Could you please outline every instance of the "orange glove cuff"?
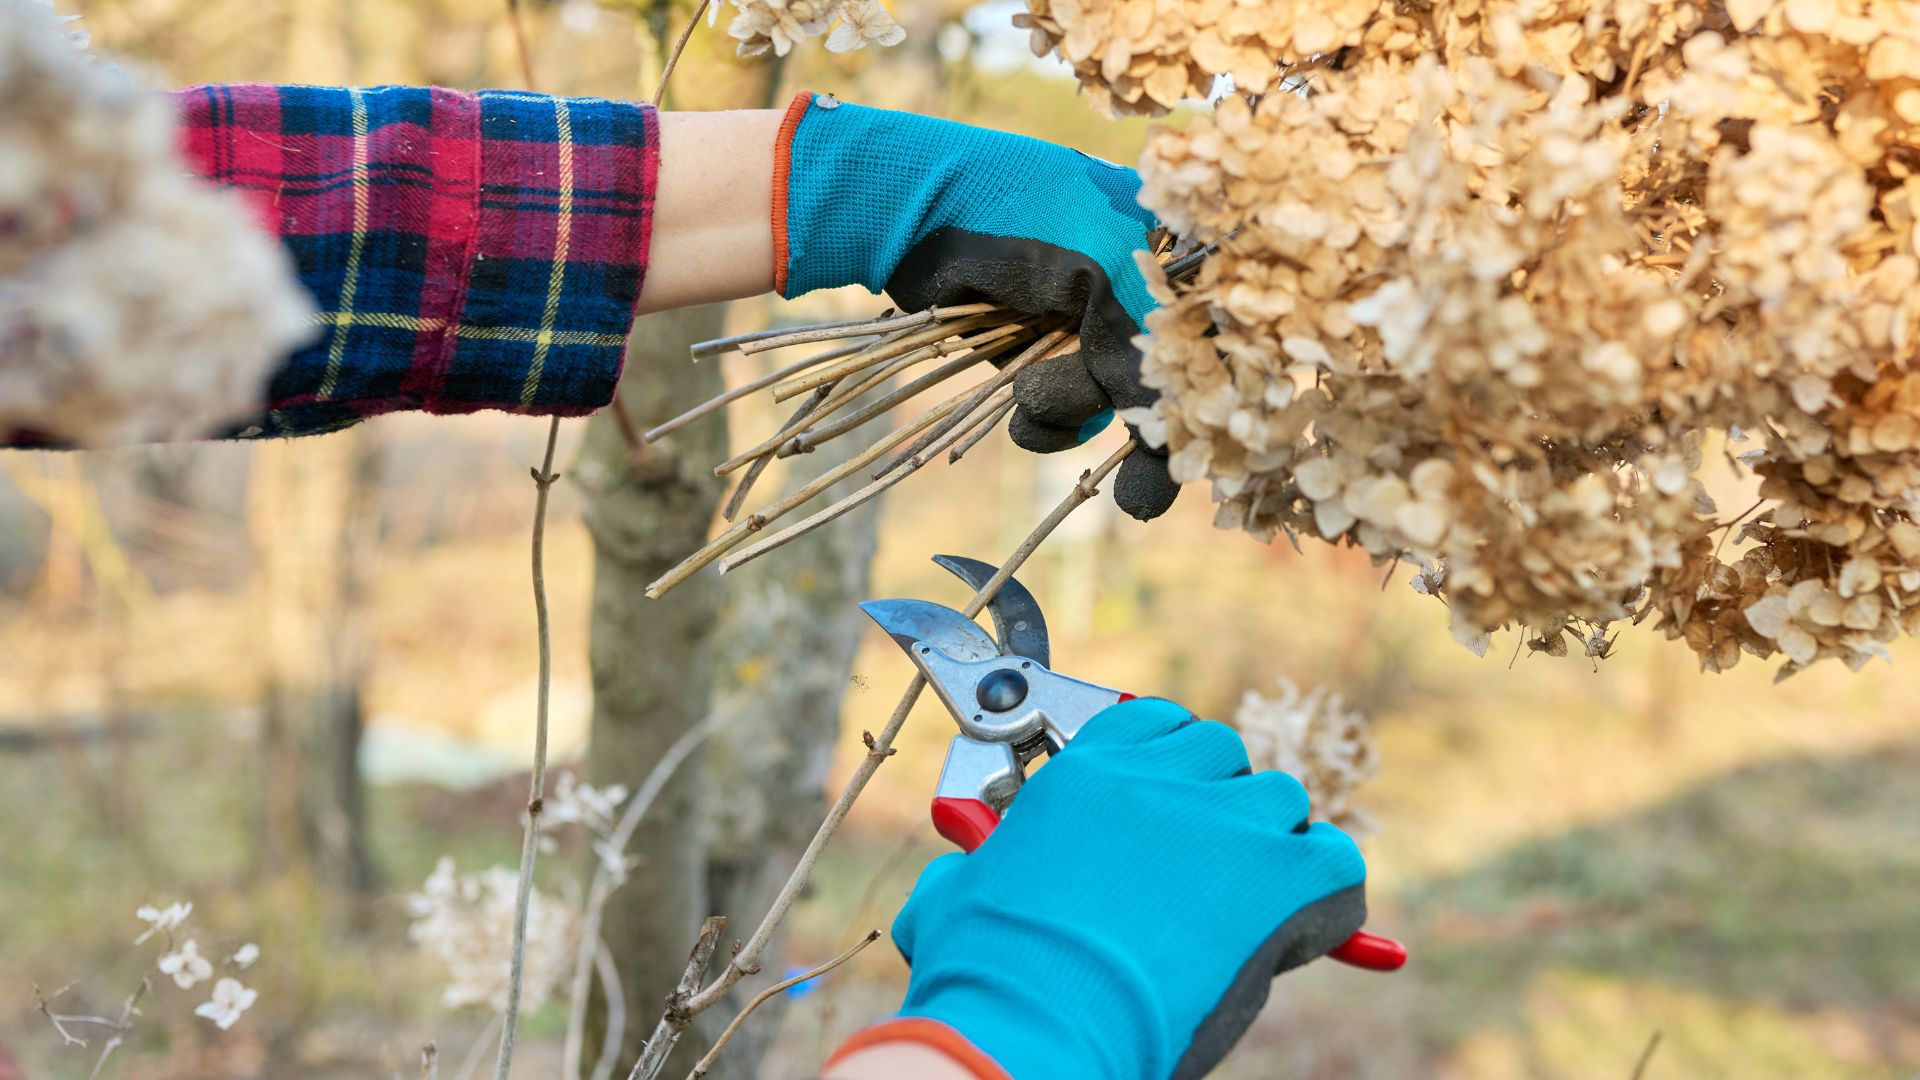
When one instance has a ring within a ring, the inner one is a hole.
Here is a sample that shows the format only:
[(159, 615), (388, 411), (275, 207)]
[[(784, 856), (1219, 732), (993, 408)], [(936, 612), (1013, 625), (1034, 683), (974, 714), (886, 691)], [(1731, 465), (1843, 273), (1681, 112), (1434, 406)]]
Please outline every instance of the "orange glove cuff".
[(774, 167), (772, 176), (771, 229), (774, 248), (774, 292), (784, 295), (787, 283), (789, 254), (788, 235), (788, 183), (791, 172), (791, 150), (793, 138), (801, 118), (807, 110), (813, 96), (811, 91), (801, 90), (789, 103), (776, 137)]
[(925, 1017), (903, 1017), (884, 1022), (856, 1033), (837, 1049), (824, 1066), (829, 1068), (857, 1051), (892, 1042), (913, 1042), (934, 1049), (968, 1070), (979, 1080), (1013, 1080), (999, 1064), (950, 1026)]

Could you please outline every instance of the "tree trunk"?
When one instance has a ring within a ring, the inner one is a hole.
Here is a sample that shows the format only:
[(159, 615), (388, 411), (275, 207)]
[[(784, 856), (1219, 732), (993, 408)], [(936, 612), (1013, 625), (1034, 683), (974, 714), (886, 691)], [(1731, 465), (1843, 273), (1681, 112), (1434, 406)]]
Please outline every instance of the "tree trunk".
[(365, 843), (363, 786), (358, 767), (368, 649), (361, 608), (378, 533), (378, 443), (372, 434), (360, 429), (320, 439), (262, 445), (255, 456), (249, 512), (259, 556), (263, 665), (262, 710), (261, 861), (270, 874), (293, 872), (359, 892), (370, 889), (374, 878)]
[[(577, 477), (589, 496), (588, 518), (597, 552), (592, 635), (596, 695), (591, 760), (595, 781), (636, 783), (679, 735), (714, 710), (724, 719), (702, 753), (686, 763), (653, 805), (633, 847), (640, 868), (608, 905), (604, 936), (621, 969), (630, 1018), (621, 1061), (631, 1062), (679, 971), (701, 918), (725, 913), (742, 937), (765, 910), (824, 812), (823, 786), (842, 696), (860, 634), (878, 502), (725, 578), (704, 572), (655, 602), (642, 598), (645, 585), (701, 543), (722, 490), (706, 467), (725, 456), (724, 425), (717, 418), (685, 428), (644, 454), (636, 479), (621, 472), (626, 451), (611, 420), (595, 420)], [(685, 363), (687, 343), (719, 332), (717, 310), (649, 318), (629, 364), (649, 375), (627, 402), (643, 428), (717, 391), (716, 365)], [(731, 1044), (712, 1077), (751, 1077), (779, 1020), (779, 1002), (771, 1002)], [(745, 999), (741, 995), (702, 1017), (667, 1072), (684, 1071)], [(852, 453), (851, 442), (795, 460), (801, 478), (820, 474)], [(596, 1007), (586, 1045), (599, 1046), (604, 1017)]]
[[(574, 478), (584, 496), (584, 514), (595, 548), (590, 655), (594, 693), (589, 772), (594, 783), (639, 784), (673, 741), (707, 714), (710, 689), (709, 645), (716, 626), (719, 592), (712, 572), (697, 576), (657, 601), (644, 598), (645, 586), (703, 543), (725, 487), (710, 470), (727, 453), (725, 416), (710, 417), (631, 457), (613, 417), (604, 413), (591, 420)], [(629, 851), (638, 859), (636, 870), (607, 906), (603, 932), (624, 983), (628, 1018), (620, 1059), (622, 1071), (634, 1060), (708, 910), (697, 798), (701, 785), (696, 753), (659, 793)], [(636, 324), (620, 393), (636, 425), (645, 429), (722, 390), (718, 363), (689, 363), (687, 345), (719, 334), (724, 305), (652, 315)], [(598, 1002), (590, 1014), (587, 1047), (601, 1046), (605, 1009)]]

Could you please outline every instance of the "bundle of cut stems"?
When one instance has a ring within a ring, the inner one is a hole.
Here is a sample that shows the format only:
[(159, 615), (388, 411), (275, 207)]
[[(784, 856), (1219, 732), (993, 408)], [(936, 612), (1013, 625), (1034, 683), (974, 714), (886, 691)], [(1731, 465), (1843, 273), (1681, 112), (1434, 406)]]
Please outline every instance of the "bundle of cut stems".
[[(984, 301), (856, 320), (756, 332), (698, 343), (691, 350), (695, 360), (736, 351), (747, 355), (827, 342), (831, 347), (736, 386), (643, 433), (641, 439), (649, 444), (746, 396), (769, 390), (773, 402), (799, 402), (775, 431), (715, 467), (716, 476), (739, 475), (721, 514), (729, 526), (647, 587), (647, 596), (656, 599), (718, 559), (724, 573), (832, 521), (917, 472), (942, 455), (954, 463), (1004, 422), (1013, 409), (1013, 380), (1023, 369), (1076, 352), (1079, 339), (1065, 316), (1024, 314)], [(774, 460), (812, 451), (933, 390), (951, 387), (956, 380), (966, 384), (815, 479), (741, 517), (749, 493)], [(790, 514), (864, 469), (866, 483), (789, 525), (747, 542)], [(1206, 250), (1176, 253), (1170, 241), (1156, 242), (1157, 255), (1169, 277), (1184, 277), (1196, 270)], [(984, 368), (983, 378), (970, 382), (959, 377)]]

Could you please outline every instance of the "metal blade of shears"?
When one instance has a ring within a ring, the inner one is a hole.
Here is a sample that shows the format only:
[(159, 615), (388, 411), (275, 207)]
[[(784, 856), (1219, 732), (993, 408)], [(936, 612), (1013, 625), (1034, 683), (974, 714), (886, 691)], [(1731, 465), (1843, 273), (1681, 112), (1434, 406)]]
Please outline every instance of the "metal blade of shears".
[(991, 659), (1001, 655), (998, 645), (986, 631), (959, 612), (931, 602), (911, 599), (870, 600), (860, 607), (911, 657), (915, 645), (924, 644), (957, 661), (977, 661)]
[[(1050, 647), (1046, 624), (1039, 605), (1032, 593), (1016, 579), (1009, 577), (987, 604), (1002, 654), (1023, 656), (1050, 667)], [(954, 574), (976, 590), (982, 588), (999, 570), (993, 565), (963, 556), (935, 555), (933, 561)]]

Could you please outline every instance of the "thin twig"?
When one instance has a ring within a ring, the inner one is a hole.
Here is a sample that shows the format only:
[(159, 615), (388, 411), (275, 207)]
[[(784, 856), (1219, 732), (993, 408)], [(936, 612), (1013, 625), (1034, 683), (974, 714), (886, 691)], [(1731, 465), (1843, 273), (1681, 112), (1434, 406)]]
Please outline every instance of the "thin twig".
[(132, 1018), (135, 1014), (139, 1003), (149, 990), (149, 981), (143, 974), (139, 985), (125, 1001), (119, 1020), (113, 1027), (114, 1033), (105, 1044), (89, 1076), (89, 1080), (98, 1080), (110, 1056), (125, 1040), (126, 1034), (132, 1030)]
[(808, 431), (804, 436), (780, 447), (780, 456), (809, 452), (825, 442), (857, 427), (965, 369), (1020, 344), (1016, 339), (1003, 339), (959, 357), (922, 375), (829, 425)]
[(845, 963), (880, 937), (880, 930), (874, 929), (853, 946), (827, 962), (769, 986), (751, 999), (720, 1034), (713, 1045), (694, 1067), (689, 1075), (689, 1080), (699, 1080), (711, 1070), (718, 1056), (747, 1017), (769, 998), (798, 984), (820, 976)]
[[(690, 346), (690, 356), (696, 360), (733, 351), (746, 343), (763, 340), (798, 330), (821, 328), (827, 326), (843, 327), (848, 326), (870, 326), (877, 319), (861, 319), (809, 325), (801, 327), (777, 327), (698, 342)], [(888, 309), (879, 319), (891, 318), (892, 309)]]
[[(594, 950), (603, 947), (600, 934), (606, 902), (619, 885), (613, 868), (604, 857), (598, 861), (589, 886), (570, 989), (568, 1025), (563, 1044), (563, 1060), (567, 1078), (579, 1078), (588, 1000), (595, 963)], [(623, 855), (640, 822), (665, 785), (697, 747), (718, 728), (721, 714), (714, 713), (676, 738), (651, 769), (635, 794), (629, 799), (613, 829), (608, 834), (604, 843), (608, 851)], [(619, 991), (617, 984), (609, 993), (609, 1004)], [(597, 1064), (594, 1075), (599, 1078), (601, 1071)], [(607, 1062), (609, 1074), (613, 1065)]]
[(667, 84), (694, 31), (700, 22), (712, 0), (700, 0), (676, 42), (664, 65), (655, 91), (650, 100), (651, 104), (657, 109), (662, 103)]
[(771, 452), (778, 457), (785, 458), (802, 451), (794, 449), (824, 419), (875, 387), (924, 359), (917, 355), (909, 355), (882, 365), (857, 377), (849, 377), (836, 384), (820, 408), (811, 413), (790, 433), (781, 433), (785, 436), (777, 446), (768, 447), (773, 440), (766, 440), (759, 446), (762, 454)]
[(437, 1043), (430, 1041), (422, 1047), (420, 1055), (421, 1059), (420, 1070), (421, 1080), (438, 1080), (439, 1072)]
[[(723, 519), (730, 522), (734, 521), (748, 494), (776, 457), (772, 447), (763, 450), (735, 486), (722, 510)], [(833, 387), (822, 387), (798, 407), (769, 442), (773, 443), (803, 429), (812, 415), (816, 413), (831, 396)]]
[(601, 1050), (592, 1075), (592, 1080), (609, 1080), (616, 1065), (626, 1023), (626, 1010), (625, 997), (612, 953), (603, 940), (599, 941), (594, 952), (594, 968), (608, 1004), (608, 1017)]
[[(720, 511), (720, 517), (732, 522), (739, 514), (739, 509), (747, 500), (747, 494), (774, 461), (774, 450), (769, 448), (760, 452), (745, 476), (733, 485), (733, 492)], [(805, 428), (807, 422), (834, 393), (830, 385), (814, 390), (813, 398), (806, 398), (774, 435), (774, 440), (779, 440), (791, 432)]]
[(118, 1027), (114, 1022), (103, 1017), (57, 1014), (52, 1011), (51, 1002), (72, 988), (72, 982), (55, 991), (51, 997), (43, 994), (38, 984), (33, 982), (32, 989), (39, 1011), (47, 1017), (63, 1040), (63, 1046), (78, 1046), (85, 1049), (88, 1045), (87, 1041), (74, 1035), (66, 1028), (65, 1023), (86, 1023), (113, 1028)]
[(1645, 1073), (1654, 1054), (1663, 1037), (1663, 1031), (1656, 1029), (1651, 1035), (1645, 1047), (1639, 1057), (1629, 1080), (1644, 1080)]
[(533, 69), (528, 38), (519, 9), (519, 0), (505, 0), (523, 83), (529, 91), (534, 90), (537, 84)]
[(1000, 307), (990, 302), (943, 307), (935, 307), (911, 314), (838, 324), (823, 324), (752, 337), (739, 345), (740, 351), (748, 354), (850, 336), (855, 333), (869, 333), (906, 329), (949, 320), (998, 312)]
[(690, 954), (689, 961), (678, 984), (669, 996), (666, 1009), (628, 1076), (628, 1080), (653, 1080), (663, 1067), (680, 1035), (691, 1022), (695, 1012), (689, 1009), (690, 998), (704, 977), (727, 921), (723, 916), (711, 916), (705, 922)]
[(720, 565), (721, 573), (727, 573), (820, 527), (872, 499), (920, 469), (973, 429), (974, 424), (998, 412), (1002, 404), (1012, 402), (1011, 387), (1004, 387), (968, 418), (972, 421), (959, 424), (917, 454), (898, 463), (893, 468), (849, 495), (795, 523), (725, 558)]
[(458, 1080), (467, 1080), (474, 1075), (488, 1045), (494, 1041), (497, 1036), (501, 1019), (500, 1014), (493, 1014), (477, 1037), (464, 1058), (458, 1073)]
[(496, 1060), (495, 1080), (508, 1080), (515, 1043), (524, 978), (527, 925), (538, 849), (539, 820), (542, 812), (547, 759), (552, 662), (551, 629), (544, 571), (544, 539), (550, 491), (558, 476), (553, 471), (560, 417), (551, 419), (541, 466), (531, 472), (537, 489), (531, 544), (531, 573), (537, 628), (539, 663), (533, 762), (516, 897), (510, 958), (508, 996), (502, 1023), (501, 1040)]
[(765, 508), (729, 528), (648, 585), (645, 594), (649, 599), (657, 599), (759, 530), (870, 463), (896, 446), (946, 417), (959, 407), (966, 396), (965, 392), (930, 410), (847, 461)]
[[(837, 381), (849, 374), (986, 326), (992, 316), (974, 316), (954, 322), (939, 324), (894, 338), (883, 346), (871, 349), (828, 367), (783, 382), (772, 388), (775, 401), (782, 401), (826, 383)], [(1012, 333), (1018, 324), (1011, 324), (1007, 327), (997, 328), (1001, 333)]]
[(967, 438), (963, 440), (949, 452), (948, 464), (955, 464), (980, 441), (997, 429), (1015, 407), (1017, 402), (1009, 400), (998, 408), (990, 419), (975, 429)]
[(874, 473), (875, 478), (899, 465), (903, 461), (920, 453), (965, 419), (974, 415), (983, 402), (1003, 388), (1009, 386), (1017, 375), (1031, 365), (1071, 352), (1078, 347), (1078, 336), (1064, 329), (1056, 329), (1047, 333), (980, 385), (962, 408), (943, 422), (932, 426), (904, 450)]
[(644, 442), (651, 443), (697, 419), (709, 414), (733, 401), (763, 389), (806, 369), (857, 352), (869, 343), (858, 341), (852, 344), (829, 350), (786, 366), (725, 391), (646, 431), (641, 437)]
[[(878, 736), (866, 736), (868, 750), (823, 820), (758, 927), (719, 976), (685, 1003), (685, 1011), (693, 1015), (720, 1001), (739, 979), (757, 970), (760, 956), (809, 880), (813, 867), (879, 766), (893, 753), (892, 743), (927, 683), (924, 676), (915, 674)], [(961, 609), (968, 618), (978, 614), (1005, 583), (1072, 511), (1092, 497), (1100, 484), (1138, 445), (1131, 439), (1097, 467), (1084, 473), (1069, 493), (1026, 538)]]

